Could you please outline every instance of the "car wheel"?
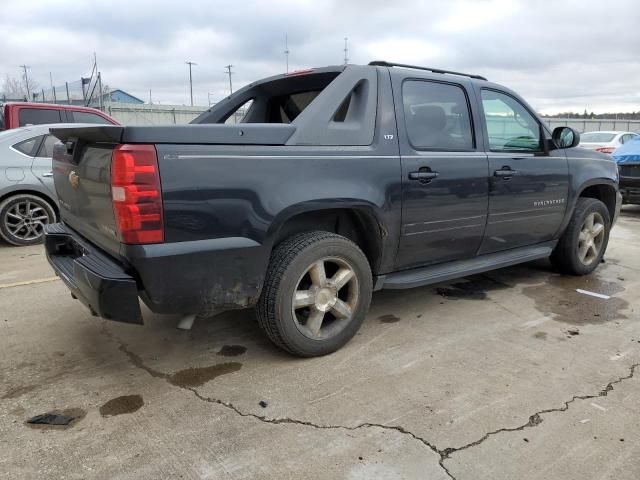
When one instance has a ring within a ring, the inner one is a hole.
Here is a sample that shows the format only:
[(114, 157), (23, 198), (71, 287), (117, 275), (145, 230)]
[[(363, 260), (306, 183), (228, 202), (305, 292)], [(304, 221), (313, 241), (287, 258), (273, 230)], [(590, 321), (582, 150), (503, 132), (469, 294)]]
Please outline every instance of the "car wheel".
[(44, 233), (44, 225), (56, 222), (56, 215), (54, 209), (48, 202), (37, 196), (29, 194), (19, 194), (7, 198), (0, 203), (0, 237), (12, 245), (21, 246), (32, 245), (42, 242)]
[(579, 198), (571, 220), (554, 251), (551, 258), (553, 263), (561, 272), (576, 275), (583, 275), (591, 273), (599, 264), (606, 250), (608, 242), (611, 224), (609, 211), (603, 202), (593, 198)]
[(272, 253), (263, 288), (256, 310), (260, 326), (276, 345), (297, 356), (308, 357), (324, 355), (335, 351), (345, 344), (355, 335), (362, 323), (369, 308), (372, 290), (372, 277), (370, 267), (366, 257), (356, 244), (341, 236), (327, 232), (310, 232), (293, 236), (276, 247)]

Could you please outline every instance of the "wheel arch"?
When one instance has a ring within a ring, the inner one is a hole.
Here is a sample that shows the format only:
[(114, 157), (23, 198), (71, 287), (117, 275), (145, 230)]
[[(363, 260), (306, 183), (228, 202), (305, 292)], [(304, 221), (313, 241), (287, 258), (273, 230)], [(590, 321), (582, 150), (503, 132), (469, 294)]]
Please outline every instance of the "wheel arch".
[(43, 190), (38, 189), (29, 187), (29, 188), (19, 186), (11, 189), (3, 190), (0, 194), (0, 203), (4, 202), (8, 198), (19, 195), (24, 194), (36, 196), (45, 201), (52, 207), (56, 216), (56, 220), (60, 218), (60, 212), (59, 207), (56, 200), (49, 194)]
[(608, 180), (602, 179), (596, 179), (582, 185), (576, 198), (576, 203), (579, 198), (594, 198), (603, 202), (609, 212), (611, 221), (614, 220), (616, 213), (616, 203), (617, 189), (614, 183)]
[(372, 271), (374, 275), (378, 272), (383, 254), (384, 238), (387, 234), (387, 230), (372, 205), (357, 203), (345, 205), (319, 205), (315, 204), (299, 205), (284, 212), (273, 222), (268, 234), (270, 245), (272, 249), (287, 238), (299, 233), (317, 230), (327, 231), (341, 235), (351, 240), (361, 248), (368, 260)]

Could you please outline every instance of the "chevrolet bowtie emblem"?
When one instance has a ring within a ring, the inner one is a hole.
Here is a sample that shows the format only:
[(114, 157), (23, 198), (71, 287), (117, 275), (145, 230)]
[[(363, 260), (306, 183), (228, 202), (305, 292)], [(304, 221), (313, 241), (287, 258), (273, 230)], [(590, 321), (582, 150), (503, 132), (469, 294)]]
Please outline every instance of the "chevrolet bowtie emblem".
[(76, 171), (71, 171), (68, 176), (69, 181), (71, 185), (74, 189), (78, 187), (79, 183), (79, 176), (74, 172)]

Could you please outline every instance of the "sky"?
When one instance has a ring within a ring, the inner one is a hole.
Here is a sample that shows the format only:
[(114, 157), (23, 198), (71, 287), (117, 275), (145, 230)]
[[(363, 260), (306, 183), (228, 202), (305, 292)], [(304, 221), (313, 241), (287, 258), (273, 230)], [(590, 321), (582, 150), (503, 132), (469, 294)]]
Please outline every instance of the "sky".
[(191, 0), (115, 0), (91, 2), (84, 0), (0, 0), (0, 88), (6, 75), (21, 78), (20, 65), (29, 65), (29, 76), (46, 89), (50, 72), (57, 86), (89, 75), (95, 51), (104, 83), (113, 89), (119, 88), (148, 101), (150, 89), (154, 103), (190, 104), (188, 61), (197, 63), (193, 68), (194, 104), (203, 105), (229, 95), (229, 85), (224, 66), (232, 64), (234, 90), (258, 78), (285, 72), (285, 34), (288, 40), (290, 70), (344, 63), (344, 37), (348, 37), (348, 62), (363, 63), (379, 59), (477, 73), (518, 92), (541, 113), (549, 114), (567, 111), (621, 112), (640, 111), (640, 5), (637, 0), (475, 0), (424, 1), (386, 0), (321, 1), (293, 0)]

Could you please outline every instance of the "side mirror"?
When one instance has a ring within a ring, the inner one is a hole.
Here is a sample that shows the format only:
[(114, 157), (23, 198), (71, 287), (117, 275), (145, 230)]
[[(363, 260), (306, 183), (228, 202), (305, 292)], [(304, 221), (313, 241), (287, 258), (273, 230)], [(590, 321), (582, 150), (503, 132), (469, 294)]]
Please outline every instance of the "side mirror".
[(563, 149), (576, 147), (580, 142), (580, 135), (577, 131), (570, 127), (556, 127), (552, 133), (552, 138), (553, 142), (557, 148)]

